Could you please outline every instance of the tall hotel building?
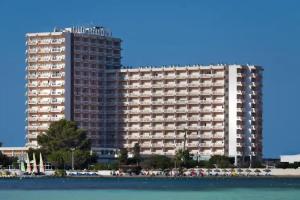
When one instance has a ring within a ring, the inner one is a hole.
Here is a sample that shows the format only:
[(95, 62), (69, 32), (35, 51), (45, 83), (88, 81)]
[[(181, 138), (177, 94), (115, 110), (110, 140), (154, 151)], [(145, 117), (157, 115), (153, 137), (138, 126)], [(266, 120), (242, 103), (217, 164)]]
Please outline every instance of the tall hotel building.
[(121, 39), (112, 37), (110, 32), (101, 27), (76, 27), (44, 33), (27, 33), (27, 77), (27, 147), (37, 147), (37, 135), (41, 134), (47, 130), (51, 122), (64, 118), (76, 121), (80, 127), (86, 130), (91, 141), (94, 149), (104, 156), (119, 148), (127, 148), (130, 152), (136, 142), (141, 146), (141, 153), (147, 155), (151, 154), (174, 155), (179, 148), (188, 148), (192, 154), (201, 158), (207, 158), (213, 155), (224, 155), (236, 158), (236, 162), (245, 158), (262, 158), (262, 68), (258, 66), (241, 65), (177, 66), (145, 67), (127, 68), (121, 66)]

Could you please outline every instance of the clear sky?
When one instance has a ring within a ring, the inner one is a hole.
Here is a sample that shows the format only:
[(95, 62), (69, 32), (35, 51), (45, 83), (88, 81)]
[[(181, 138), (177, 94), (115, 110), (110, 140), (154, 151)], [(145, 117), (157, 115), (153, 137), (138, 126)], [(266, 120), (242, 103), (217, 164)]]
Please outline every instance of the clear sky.
[(225, 63), (254, 64), (265, 66), (264, 78), (264, 157), (275, 157), (281, 154), (300, 153), (300, 131), (299, 126), (300, 100), (300, 68), (299, 64), (300, 42), (300, 1), (284, 0), (253, 0), (249, 1), (233, 0), (209, 0), (205, 1), (173, 0), (168, 1), (156, 0), (143, 1), (105, 0), (64, 1), (60, 0), (42, 1), (31, 1), (0, 0), (0, 70), (0, 140), (7, 146), (20, 146), (24, 144), (25, 138), (24, 122), (25, 116), (25, 90), (24, 86), (25, 82), (25, 33), (32, 32), (52, 31), (54, 27), (64, 27), (89, 24), (102, 25), (111, 29), (114, 36), (123, 38), (123, 65), (134, 65), (197, 64)]

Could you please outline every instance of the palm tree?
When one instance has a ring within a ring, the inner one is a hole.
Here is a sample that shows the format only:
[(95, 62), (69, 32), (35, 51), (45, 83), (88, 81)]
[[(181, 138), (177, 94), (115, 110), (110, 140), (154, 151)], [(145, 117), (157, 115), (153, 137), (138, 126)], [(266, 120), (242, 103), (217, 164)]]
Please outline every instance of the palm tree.
[(175, 163), (179, 165), (179, 168), (184, 167), (185, 167), (187, 163), (190, 159), (190, 155), (188, 150), (179, 149), (176, 153), (175, 158)]

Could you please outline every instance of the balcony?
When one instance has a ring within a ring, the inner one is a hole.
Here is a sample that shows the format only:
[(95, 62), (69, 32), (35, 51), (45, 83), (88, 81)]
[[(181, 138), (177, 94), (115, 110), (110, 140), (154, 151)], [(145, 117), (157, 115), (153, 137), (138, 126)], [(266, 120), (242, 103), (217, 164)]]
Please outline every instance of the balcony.
[(38, 130), (45, 131), (46, 131), (50, 128), (47, 126), (40, 126), (39, 125)]
[[(140, 146), (142, 148), (150, 148), (151, 147), (151, 143), (141, 143)], [(134, 147), (134, 144), (130, 144), (129, 147)]]
[(38, 121), (42, 121), (46, 122), (50, 121), (50, 117), (40, 117), (39, 116)]
[(213, 118), (211, 117), (201, 117), (200, 120), (203, 121), (212, 121)]
[(237, 125), (237, 129), (242, 130), (243, 128), (243, 126), (241, 125)]
[(36, 40), (29, 40), (25, 43), (28, 45), (35, 45), (39, 42)]
[(216, 82), (212, 84), (214, 85), (212, 86), (224, 86), (224, 82)]
[(200, 143), (199, 146), (202, 147), (207, 147), (208, 148), (212, 146), (211, 144), (205, 143)]
[(37, 79), (39, 77), (36, 75), (26, 75), (26, 79)]
[(213, 137), (215, 139), (224, 139), (224, 135), (222, 134), (214, 134)]
[(220, 143), (215, 143), (211, 146), (219, 148), (224, 147), (224, 144)]
[(38, 127), (36, 126), (27, 126), (27, 129), (30, 130), (38, 130)]
[(28, 109), (28, 113), (37, 113), (39, 111), (36, 109)]
[(53, 39), (50, 41), (48, 41), (48, 43), (55, 44), (62, 44), (64, 41), (64, 39)]
[(194, 134), (190, 134), (192, 135), (188, 135), (187, 138), (190, 139), (199, 139), (200, 137), (201, 136)]
[(219, 126), (221, 125), (217, 126), (213, 126), (213, 130), (223, 130), (224, 128), (224, 126)]
[(64, 109), (52, 108), (50, 111), (50, 112), (55, 113), (59, 113), (64, 111)]
[(164, 76), (164, 79), (176, 79), (176, 75), (167, 75), (169, 76)]
[(213, 127), (211, 126), (200, 126), (199, 129), (202, 130), (212, 130)]
[(190, 117), (189, 116), (188, 121), (198, 121), (202, 118), (198, 117)]
[(180, 74), (176, 76), (176, 79), (187, 79), (189, 76), (186, 74)]
[(152, 76), (140, 76), (140, 79), (143, 80), (151, 80), (152, 78)]
[(173, 126), (168, 126), (164, 127), (164, 130), (176, 130), (176, 127), (175, 126), (171, 127)]
[(167, 92), (169, 93), (164, 93), (164, 96), (176, 96), (178, 94), (175, 92)]
[(201, 91), (200, 94), (203, 95), (212, 95), (212, 91)]
[(184, 113), (188, 112), (188, 109), (180, 109), (176, 110), (176, 113)]
[(152, 93), (152, 96), (158, 96), (159, 97), (164, 96), (164, 93)]
[(197, 143), (189, 143), (188, 142), (187, 147), (199, 147), (199, 144)]
[(175, 144), (173, 143), (166, 143), (165, 142), (164, 147), (169, 148), (175, 148)]
[(37, 92), (28, 92), (27, 95), (30, 96), (28, 97), (37, 96)]
[(175, 88), (177, 85), (173, 83), (171, 84), (165, 84), (164, 87), (167, 88)]
[(243, 112), (245, 110), (242, 108), (237, 108), (237, 112)]
[(236, 146), (239, 147), (243, 147), (243, 144), (241, 143), (236, 143)]
[(213, 121), (223, 122), (225, 119), (223, 118), (213, 118)]
[(33, 105), (37, 104), (37, 101), (35, 100), (29, 100), (28, 103), (29, 105)]
[(30, 134), (26, 134), (26, 138), (29, 139), (37, 139), (37, 134), (32, 134), (28, 133)]
[(37, 112), (40, 113), (46, 113), (50, 112), (50, 108), (48, 109), (38, 109)]
[(188, 78), (198, 78), (196, 79), (200, 78), (200, 74), (192, 74), (188, 76), (190, 77)]
[(153, 83), (152, 88), (163, 88), (164, 86), (164, 84), (154, 84)]
[(153, 148), (161, 148), (165, 145), (163, 143), (159, 144), (160, 143), (152, 143), (151, 146)]
[(210, 74), (200, 74), (200, 78), (212, 78), (212, 75)]
[(30, 117), (29, 116), (28, 121), (37, 121), (39, 119), (36, 117)]
[(224, 95), (225, 94), (224, 91), (215, 91), (211, 94), (216, 95)]
[(35, 87), (37, 87), (37, 84), (29, 83), (25, 85), (30, 88)]

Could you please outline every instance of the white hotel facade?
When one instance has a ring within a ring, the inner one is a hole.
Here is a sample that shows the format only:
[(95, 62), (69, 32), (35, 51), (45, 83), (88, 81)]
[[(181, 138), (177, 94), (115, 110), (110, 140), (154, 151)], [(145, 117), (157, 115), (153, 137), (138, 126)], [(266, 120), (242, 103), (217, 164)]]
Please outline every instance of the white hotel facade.
[(63, 118), (76, 121), (79, 127), (85, 129), (92, 142), (93, 149), (104, 155), (113, 154), (119, 148), (127, 148), (130, 152), (135, 143), (140, 143), (142, 155), (159, 154), (173, 156), (178, 149), (183, 148), (189, 149), (191, 153), (201, 158), (208, 158), (212, 155), (224, 155), (236, 158), (237, 162), (246, 158), (262, 158), (262, 68), (258, 66), (246, 65), (214, 65), (204, 66), (200, 65), (178, 66), (144, 67), (129, 68), (121, 67), (121, 39), (112, 37), (110, 32), (101, 27), (77, 27), (63, 29), (45, 33), (30, 33), (26, 35), (27, 41), (26, 77), (27, 81), (27, 113), (26, 139), (28, 147), (37, 147), (37, 135), (44, 133), (52, 122)]

